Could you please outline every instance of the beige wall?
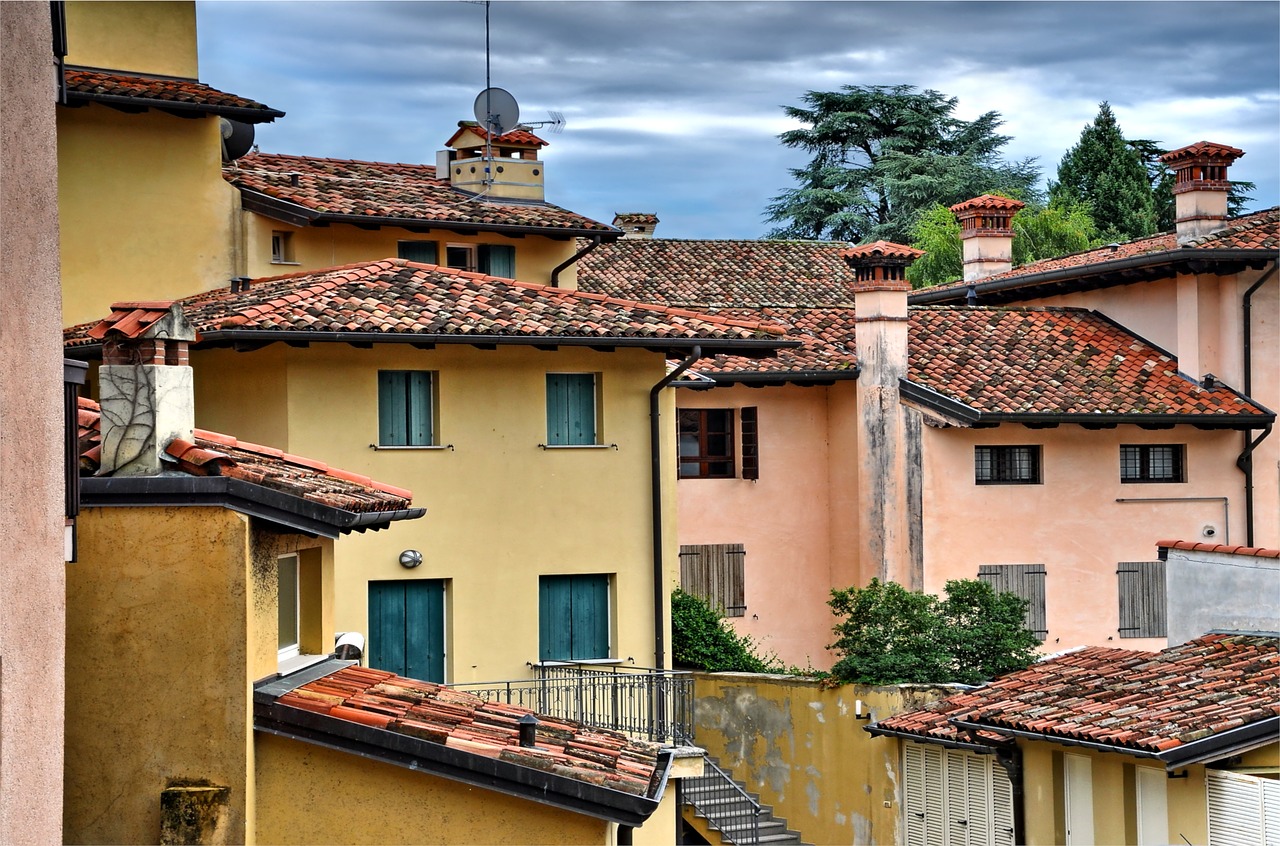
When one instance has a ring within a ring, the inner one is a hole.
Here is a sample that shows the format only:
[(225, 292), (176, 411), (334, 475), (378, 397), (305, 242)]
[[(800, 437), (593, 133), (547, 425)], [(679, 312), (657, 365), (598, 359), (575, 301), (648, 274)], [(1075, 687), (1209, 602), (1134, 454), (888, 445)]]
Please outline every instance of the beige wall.
[(0, 562), (0, 786), (0, 842), (8, 844), (46, 844), (60, 841), (64, 630), (64, 538), (61, 355), (58, 334), (60, 319), (55, 141), (49, 6), (43, 3), (0, 3), (0, 237), (4, 259), (0, 264), (0, 285), (6, 304), (0, 312), (0, 511)]
[[(195, 352), (197, 425), (304, 455), (414, 491), (414, 505), (429, 509), (425, 518), (393, 525), (389, 530), (347, 536), (337, 544), (335, 627), (367, 633), (367, 583), (371, 580), (446, 579), (446, 680), (464, 682), (529, 677), (527, 663), (538, 657), (538, 577), (544, 575), (607, 573), (613, 575), (613, 657), (653, 666), (648, 391), (663, 375), (662, 356), (642, 351), (597, 352), (563, 347), (555, 353), (511, 346), (488, 352), (454, 345), (419, 351), (407, 345), (379, 345), (367, 351), (340, 344), (316, 344), (304, 350), (273, 345), (254, 354), (217, 350)], [(370, 449), (378, 440), (376, 372), (380, 369), (425, 369), (438, 373), (438, 441), (445, 449)], [(546, 372), (602, 372), (602, 449), (546, 449), (545, 377)], [(677, 571), (675, 531), (664, 536), (666, 593), (674, 586)], [(399, 552), (410, 548), (422, 551), (425, 563), (410, 571), (398, 565)], [(674, 459), (667, 483), (669, 525), (674, 516)], [(664, 456), (674, 456), (672, 426), (663, 428)], [(250, 398), (247, 402), (225, 403), (228, 396)], [(669, 396), (664, 420), (672, 420)]]
[(80, 561), (70, 566), (67, 584), (67, 734), (65, 836), (68, 843), (157, 842), (160, 835), (160, 792), (175, 783), (207, 782), (231, 789), (224, 823), (232, 842), (254, 842), (253, 744), (250, 683), (276, 672), (276, 556), (301, 549), (304, 563), (319, 570), (332, 568), (325, 541), (252, 531), (247, 517), (220, 507), (150, 508), (87, 508), (80, 518)]
[[(695, 685), (695, 740), (753, 791), (809, 843), (893, 844), (899, 841), (901, 788), (898, 740), (874, 736), (862, 730), (870, 722), (923, 706), (955, 691), (942, 687), (911, 685), (884, 688), (850, 684), (828, 689), (812, 678), (726, 674), (697, 674)], [(859, 699), (871, 721), (855, 718)]]
[(67, 64), (151, 74), (192, 78), (198, 77), (195, 2), (76, 2), (66, 2)]

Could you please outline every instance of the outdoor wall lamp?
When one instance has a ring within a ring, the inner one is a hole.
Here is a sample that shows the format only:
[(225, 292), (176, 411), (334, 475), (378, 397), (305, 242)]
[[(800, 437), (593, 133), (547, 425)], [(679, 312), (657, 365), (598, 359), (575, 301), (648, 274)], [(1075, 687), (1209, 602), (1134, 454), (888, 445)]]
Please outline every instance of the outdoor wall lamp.
[(423, 556), (420, 551), (412, 549), (406, 549), (399, 554), (399, 561), (400, 565), (406, 568), (411, 569), (419, 566), (423, 560)]
[(864, 713), (864, 703), (860, 698), (855, 701), (855, 719), (860, 720), (871, 720), (871, 715), (869, 709), (865, 709), (867, 713)]

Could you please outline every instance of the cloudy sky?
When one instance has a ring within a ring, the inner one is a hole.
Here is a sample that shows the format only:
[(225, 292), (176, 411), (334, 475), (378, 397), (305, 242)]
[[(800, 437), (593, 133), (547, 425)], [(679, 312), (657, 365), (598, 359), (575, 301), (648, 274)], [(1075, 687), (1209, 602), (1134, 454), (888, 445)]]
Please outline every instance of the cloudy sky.
[[(1127, 136), (1154, 139), (1170, 149), (1204, 139), (1232, 144), (1248, 154), (1232, 168), (1232, 177), (1257, 182), (1255, 209), (1280, 204), (1280, 3), (1270, 2), (887, 2), (537, 2), (494, 2), (490, 8), (492, 84), (515, 95), (524, 121), (547, 120), (550, 109), (564, 113), (568, 125), (544, 152), (548, 200), (607, 223), (617, 211), (651, 211), (660, 216), (659, 236), (693, 238), (755, 238), (771, 228), (761, 214), (769, 199), (793, 184), (787, 170), (804, 163), (803, 153), (781, 147), (775, 136), (792, 126), (781, 111), (809, 90), (834, 90), (845, 84), (912, 85), (958, 97), (957, 116), (971, 118), (991, 109), (1003, 114), (1010, 158), (1035, 157), (1048, 177), (1104, 99), (1110, 102)], [(286, 111), (288, 116), (258, 129), (263, 151), (368, 160), (430, 163), (460, 119), (472, 119), (472, 104), (485, 83), (485, 5), (477, 2), (245, 2), (198, 0), (201, 81)]]

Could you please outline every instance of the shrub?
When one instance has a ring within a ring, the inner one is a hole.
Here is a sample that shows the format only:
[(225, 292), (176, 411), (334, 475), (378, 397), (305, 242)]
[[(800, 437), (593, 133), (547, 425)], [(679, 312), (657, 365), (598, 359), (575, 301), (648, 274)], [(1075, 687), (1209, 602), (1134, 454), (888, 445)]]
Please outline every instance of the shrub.
[(748, 636), (741, 636), (735, 633), (724, 620), (723, 615), (713, 609), (702, 599), (677, 588), (672, 595), (673, 659), (678, 666), (714, 672), (743, 672), (766, 673), (782, 671), (777, 661), (764, 659), (757, 654), (755, 641)]

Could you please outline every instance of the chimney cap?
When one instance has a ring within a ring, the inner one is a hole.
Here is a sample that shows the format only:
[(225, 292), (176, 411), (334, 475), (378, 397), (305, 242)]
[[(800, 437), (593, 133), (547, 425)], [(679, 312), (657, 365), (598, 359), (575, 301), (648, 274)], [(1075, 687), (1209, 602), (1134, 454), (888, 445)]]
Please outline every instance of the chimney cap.
[(118, 302), (111, 305), (112, 313), (85, 333), (96, 340), (103, 340), (110, 332), (132, 340), (162, 338), (167, 340), (194, 341), (197, 333), (186, 319), (179, 305), (171, 301), (139, 301), (135, 302)]
[(952, 212), (958, 214), (969, 211), (983, 211), (994, 210), (1015, 212), (1025, 207), (1025, 203), (1011, 198), (988, 194), (986, 194), (949, 206)]
[(1171, 151), (1161, 156), (1162, 162), (1173, 167), (1184, 164), (1193, 164), (1199, 161), (1212, 161), (1227, 165), (1245, 155), (1244, 150), (1226, 145), (1202, 140), (1193, 144)]
[(659, 218), (653, 213), (631, 212), (616, 212), (614, 218), (614, 224), (642, 224), (655, 225), (660, 222)]
[(895, 262), (905, 261), (910, 262), (924, 255), (924, 251), (915, 249), (905, 245), (880, 240), (875, 242), (846, 249), (840, 252), (840, 256), (844, 258), (851, 264), (877, 264), (884, 260)]

